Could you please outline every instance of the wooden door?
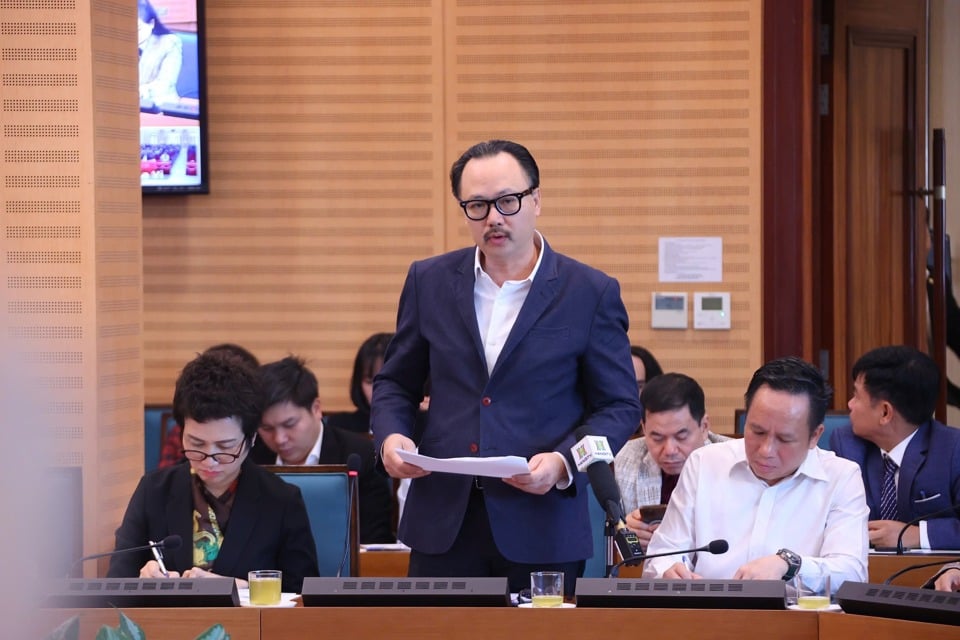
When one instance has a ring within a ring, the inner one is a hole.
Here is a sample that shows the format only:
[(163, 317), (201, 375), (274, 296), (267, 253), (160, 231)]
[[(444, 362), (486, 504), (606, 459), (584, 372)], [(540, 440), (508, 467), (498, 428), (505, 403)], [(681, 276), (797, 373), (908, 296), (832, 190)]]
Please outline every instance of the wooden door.
[(824, 20), (830, 24), (831, 54), (825, 57), (821, 71), (825, 81), (828, 112), (822, 119), (822, 256), (822, 355), (828, 356), (836, 407), (842, 407), (851, 393), (850, 368), (863, 352), (885, 344), (909, 344), (926, 351), (925, 222), (922, 201), (910, 193), (926, 184), (925, 154), (927, 123), (926, 23), (928, 11), (927, 0), (837, 0), (824, 3)]

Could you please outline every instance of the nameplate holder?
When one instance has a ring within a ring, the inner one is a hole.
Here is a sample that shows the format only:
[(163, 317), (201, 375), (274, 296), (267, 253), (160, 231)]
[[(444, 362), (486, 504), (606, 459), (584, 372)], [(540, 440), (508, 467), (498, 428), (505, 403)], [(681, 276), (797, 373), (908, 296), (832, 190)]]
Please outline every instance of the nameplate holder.
[(854, 614), (950, 625), (960, 625), (960, 593), (937, 591), (930, 589), (846, 581), (842, 584), (836, 594), (837, 601), (844, 612)]
[(785, 610), (785, 583), (780, 580), (688, 580), (581, 578), (576, 581), (576, 601), (578, 608), (632, 608), (751, 609)]
[(66, 579), (53, 581), (41, 606), (55, 608), (87, 608), (186, 607), (226, 607), (239, 606), (240, 602), (235, 580), (230, 577), (190, 579), (175, 578), (165, 579), (113, 578), (79, 579)]
[(340, 606), (378, 607), (391, 606), (424, 606), (501, 607), (510, 606), (510, 595), (507, 578), (380, 578), (370, 577), (360, 578), (306, 577), (303, 584), (302, 595), (302, 605), (317, 607)]

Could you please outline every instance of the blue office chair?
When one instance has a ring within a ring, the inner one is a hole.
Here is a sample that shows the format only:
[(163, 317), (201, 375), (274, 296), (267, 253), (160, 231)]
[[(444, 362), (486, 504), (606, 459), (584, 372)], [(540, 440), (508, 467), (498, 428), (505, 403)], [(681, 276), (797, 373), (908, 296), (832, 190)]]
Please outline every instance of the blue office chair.
[(359, 576), (358, 508), (358, 491), (354, 491), (348, 510), (349, 483), (346, 465), (320, 465), (286, 466), (265, 465), (264, 468), (275, 473), (283, 480), (299, 487), (303, 496), (316, 545), (320, 576), (335, 577), (343, 560), (345, 540), (348, 546), (348, 560), (343, 565), (341, 576)]
[[(818, 448), (830, 451), (830, 436), (833, 430), (850, 422), (849, 417), (849, 413), (844, 411), (828, 411), (824, 418), (824, 430), (818, 442)], [(746, 413), (744, 409), (737, 409), (735, 412), (735, 433), (739, 436), (743, 435), (745, 427)]]

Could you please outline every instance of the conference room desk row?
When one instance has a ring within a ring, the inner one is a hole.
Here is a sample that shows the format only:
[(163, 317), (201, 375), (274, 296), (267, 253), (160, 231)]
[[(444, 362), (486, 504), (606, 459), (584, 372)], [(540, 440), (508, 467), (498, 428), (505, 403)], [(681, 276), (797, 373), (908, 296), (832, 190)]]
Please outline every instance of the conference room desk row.
[[(892, 554), (870, 554), (868, 561), (868, 583), (882, 583), (897, 571), (912, 565), (931, 563), (943, 564), (960, 560), (960, 553), (950, 554), (925, 554), (909, 553), (899, 556)], [(407, 575), (409, 552), (400, 550), (377, 550), (375, 551), (364, 551), (359, 554), (360, 577), (403, 577)], [(919, 587), (935, 572), (934, 568), (916, 570), (898, 577), (893, 583), (901, 586)], [(625, 578), (641, 578), (641, 567), (622, 567), (619, 576)]]
[[(214, 624), (220, 623), (233, 640), (277, 640), (293, 638), (331, 638), (411, 640), (472, 640), (549, 638), (553, 640), (573, 640), (626, 634), (640, 638), (709, 638), (715, 640), (741, 640), (745, 637), (764, 637), (782, 640), (843, 640), (867, 638), (874, 640), (903, 640), (907, 638), (936, 638), (940, 640), (960, 640), (960, 627), (828, 612), (737, 610), (635, 609), (595, 609), (583, 608), (544, 610), (509, 608), (434, 608), (430, 607), (354, 608), (350, 607), (298, 608), (283, 609), (265, 608), (128, 609), (123, 612), (140, 626), (148, 639), (174, 638), (191, 640)], [(44, 620), (53, 627), (75, 614), (80, 616), (80, 638), (93, 638), (101, 625), (117, 626), (118, 615), (115, 609), (87, 609), (79, 610), (49, 610)], [(42, 638), (49, 629), (34, 636)]]

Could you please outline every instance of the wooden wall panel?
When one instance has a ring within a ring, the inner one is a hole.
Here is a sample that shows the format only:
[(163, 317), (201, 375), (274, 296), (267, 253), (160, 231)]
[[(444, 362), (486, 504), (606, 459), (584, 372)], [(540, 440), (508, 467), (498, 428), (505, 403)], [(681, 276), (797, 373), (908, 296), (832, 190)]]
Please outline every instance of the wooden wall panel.
[[(142, 409), (143, 391), (141, 248), (141, 218), (137, 168), (137, 138), (135, 8), (120, 0), (1, 0), (0, 41), (2, 112), (0, 214), (3, 232), (3, 314), (12, 352), (4, 366), (20, 362), (31, 372), (24, 383), (36, 393), (36, 406), (27, 423), (16, 427), (49, 437), (43, 452), (21, 451), (36, 462), (82, 468), (83, 538), (87, 553), (111, 547), (114, 531), (143, 467)], [(63, 529), (64, 547), (74, 532)]]
[[(753, 369), (759, 364), (761, 343), (760, 302), (760, 2), (743, 1), (582, 3), (569, 1), (507, 2), (496, 0), (460, 0), (447, 16), (446, 124), (448, 161), (474, 141), (492, 137), (514, 138), (529, 147), (540, 164), (543, 205), (540, 228), (554, 248), (618, 277), (631, 319), (631, 340), (652, 350), (666, 370), (687, 372), (703, 384), (716, 430), (732, 432), (732, 419)], [(733, 328), (728, 332), (650, 330), (650, 295), (655, 291), (731, 291)], [(722, 236), (724, 283), (694, 285), (658, 284), (658, 238), (662, 236)], [(446, 238), (449, 247), (470, 241), (462, 225), (454, 225)], [(448, 216), (458, 214), (450, 202)]]
[[(146, 391), (149, 402), (168, 401), (177, 371), (193, 353), (223, 340), (241, 342), (266, 361), (295, 351), (309, 358), (319, 378), (326, 408), (348, 409), (347, 385), (355, 348), (368, 334), (393, 328), (397, 297), (409, 262), (469, 243), (461, 214), (448, 190), (448, 166), (469, 144), (491, 137), (511, 137), (529, 146), (542, 166), (544, 209), (540, 227), (555, 248), (619, 277), (631, 317), (631, 339), (652, 349), (667, 369), (686, 371), (704, 383), (717, 429), (727, 431), (761, 353), (760, 289), (760, 0), (701, 0), (671, 3), (631, 0), (586, 3), (569, 0), (424, 0), (315, 2), (240, 0), (207, 4), (212, 193), (208, 196), (148, 198), (144, 203)], [(649, 329), (650, 293), (656, 289), (731, 291), (734, 328), (728, 332), (663, 332)], [(724, 240), (724, 282), (707, 286), (657, 285), (657, 237), (716, 235)]]
[(398, 295), (409, 261), (442, 250), (441, 191), (443, 175), (441, 3), (425, 1), (279, 2), (207, 3), (211, 192), (209, 196), (147, 198), (144, 202), (147, 399), (154, 402), (169, 401), (177, 372), (191, 355), (216, 342), (233, 341), (246, 345), (264, 362), (295, 352), (307, 358), (319, 381), (325, 407), (349, 408), (348, 383), (355, 350), (370, 333), (393, 330)]

